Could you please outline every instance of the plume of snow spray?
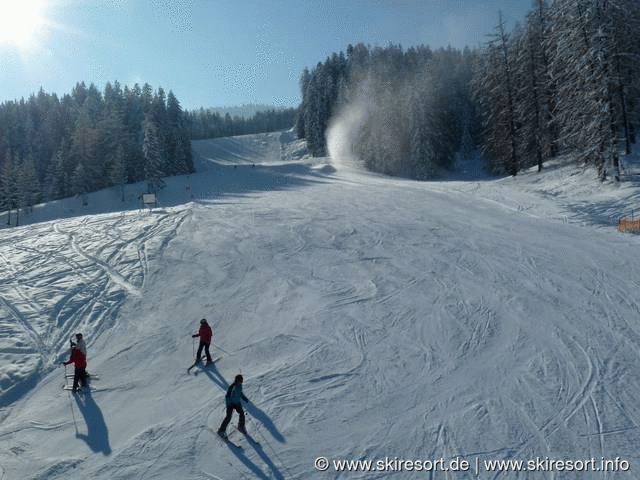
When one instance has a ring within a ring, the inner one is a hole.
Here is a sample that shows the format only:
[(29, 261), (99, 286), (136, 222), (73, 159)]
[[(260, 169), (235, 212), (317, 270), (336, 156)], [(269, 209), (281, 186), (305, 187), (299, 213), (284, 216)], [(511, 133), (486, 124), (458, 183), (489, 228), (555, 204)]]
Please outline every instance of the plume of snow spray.
[(334, 164), (345, 167), (354, 167), (362, 165), (353, 151), (353, 145), (371, 107), (366, 99), (361, 98), (350, 104), (345, 105), (340, 112), (332, 118), (326, 132), (326, 142), (329, 155)]

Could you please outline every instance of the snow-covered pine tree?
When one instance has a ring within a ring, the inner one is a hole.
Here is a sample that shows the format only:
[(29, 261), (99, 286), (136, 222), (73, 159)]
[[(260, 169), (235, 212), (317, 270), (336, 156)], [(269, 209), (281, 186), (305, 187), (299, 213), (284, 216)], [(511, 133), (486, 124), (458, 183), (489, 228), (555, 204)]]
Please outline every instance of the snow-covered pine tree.
[(41, 194), (42, 190), (35, 167), (33, 156), (30, 152), (25, 158), (18, 167), (17, 174), (17, 191), (18, 207), (27, 212), (31, 211), (33, 206), (41, 199)]
[(18, 191), (14, 163), (14, 156), (12, 150), (7, 148), (0, 170), (0, 198), (2, 202), (2, 209), (7, 211), (7, 225), (11, 225), (11, 211), (13, 208), (17, 208), (18, 201), (17, 196)]
[(308, 105), (307, 89), (311, 80), (311, 74), (308, 68), (305, 67), (301, 75), (299, 82), (302, 101), (299, 107), (295, 125), (297, 137), (301, 139), (307, 138), (307, 129), (305, 124), (306, 112)]
[(410, 154), (414, 163), (414, 177), (418, 179), (425, 180), (431, 178), (435, 171), (435, 166), (433, 162), (434, 153), (428, 135), (428, 127), (425, 119), (427, 118), (426, 105), (422, 102), (417, 100), (410, 106), (409, 129), (411, 135), (410, 144)]
[(63, 137), (52, 161), (49, 178), (50, 192), (51, 192), (50, 199), (54, 199), (63, 198), (71, 194), (71, 177), (73, 173), (72, 168), (72, 160), (69, 153), (69, 147), (66, 138)]
[(127, 182), (127, 174), (125, 152), (123, 145), (119, 144), (116, 149), (114, 155), (111, 159), (110, 166), (110, 179), (112, 184), (117, 187), (121, 195), (121, 201), (124, 202), (125, 198), (125, 186)]
[[(92, 108), (88, 96), (85, 105), (80, 110), (76, 123), (76, 127), (72, 137), (72, 141), (69, 153), (71, 164), (70, 169), (77, 182), (76, 169), (82, 162), (82, 179), (85, 183), (82, 187), (83, 192), (87, 192), (104, 187), (104, 177), (102, 169), (102, 160), (100, 155), (99, 140), (99, 133), (93, 118)], [(74, 191), (81, 187), (72, 181), (72, 182)], [(71, 192), (78, 195), (77, 191)]]
[(561, 130), (562, 145), (579, 161), (595, 167), (601, 180), (606, 179), (608, 167), (613, 167), (619, 176), (619, 135), (625, 123), (626, 99), (619, 93), (625, 91), (620, 60), (626, 55), (621, 46), (627, 44), (620, 35), (627, 16), (637, 17), (637, 6), (623, 0), (556, 0), (552, 7), (552, 27), (550, 31), (550, 61), (551, 73), (557, 81), (555, 119)]
[(88, 201), (87, 194), (89, 190), (88, 186), (90, 182), (88, 173), (83, 161), (80, 161), (74, 170), (73, 174), (71, 178), (71, 192), (75, 195), (81, 198), (82, 204), (83, 206), (87, 204)]
[(147, 183), (149, 193), (157, 194), (159, 189), (163, 186), (163, 182), (162, 177), (165, 175), (163, 170), (165, 163), (162, 152), (157, 127), (152, 119), (150, 115), (146, 115), (143, 125), (144, 138), (143, 142), (144, 168), (145, 179)]
[(527, 17), (525, 25), (519, 36), (514, 39), (519, 45), (514, 63), (515, 82), (516, 86), (515, 105), (520, 132), (519, 133), (521, 151), (520, 156), (523, 168), (532, 165), (534, 161), (540, 172), (543, 167), (543, 163), (550, 158), (552, 147), (550, 118), (550, 99), (548, 95), (550, 91), (547, 56), (544, 48), (545, 42), (545, 9), (543, 0), (537, 0), (538, 5)]
[(474, 88), (476, 99), (481, 106), (484, 130), (483, 149), (489, 158), (490, 169), (497, 172), (506, 172), (512, 175), (516, 175), (520, 167), (517, 144), (516, 117), (512, 63), (509, 40), (501, 12), (499, 22), (491, 39), (483, 52), (474, 76)]
[(172, 91), (169, 91), (167, 98), (167, 107), (166, 111), (168, 132), (167, 135), (167, 153), (169, 173), (173, 175), (178, 174), (184, 174), (193, 172), (193, 161), (191, 157), (191, 151), (190, 140), (188, 136), (188, 132), (184, 123), (184, 117), (180, 103)]
[[(124, 125), (122, 119), (123, 113), (116, 109), (109, 109), (104, 112), (104, 115), (99, 124), (98, 131), (99, 154), (101, 158), (103, 181), (103, 186), (122, 185), (123, 180), (126, 184), (126, 158), (124, 149), (125, 139), (125, 134)], [(117, 177), (113, 177), (114, 167), (120, 172)], [(120, 165), (115, 167), (116, 162)]]
[(613, 87), (618, 120), (625, 148), (625, 153), (631, 153), (631, 143), (635, 142), (633, 130), (633, 123), (638, 121), (638, 118), (633, 118), (633, 106), (640, 97), (640, 9), (637, 2), (633, 0), (611, 0), (604, 3), (602, 10), (603, 20), (612, 36), (612, 52), (611, 67), (613, 75)]

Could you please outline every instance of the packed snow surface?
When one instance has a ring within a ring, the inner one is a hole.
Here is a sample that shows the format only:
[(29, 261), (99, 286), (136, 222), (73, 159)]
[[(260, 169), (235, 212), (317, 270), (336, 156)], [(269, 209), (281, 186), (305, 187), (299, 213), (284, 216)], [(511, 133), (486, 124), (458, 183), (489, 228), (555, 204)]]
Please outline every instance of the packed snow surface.
[[(155, 209), (138, 209), (143, 185), (127, 186), (123, 203), (117, 190), (92, 194), (86, 207), (76, 198), (40, 206), (20, 220), (26, 225), (0, 231), (0, 479), (306, 479), (310, 478), (553, 479), (638, 479), (640, 452), (640, 237), (616, 231), (615, 220), (640, 206), (635, 182), (598, 183), (594, 173), (559, 164), (511, 178), (489, 178), (474, 168), (474, 162), (460, 162), (457, 173), (430, 183), (378, 176), (338, 161), (309, 158), (290, 132), (194, 142), (197, 174), (169, 179)], [(244, 374), (248, 431), (258, 444), (229, 429), (240, 450), (222, 442), (214, 433), (224, 417), (224, 391), (238, 372)], [(73, 395), (62, 389), (70, 336), (81, 331), (88, 341), (89, 371), (101, 375), (90, 394)], [(192, 337), (202, 317), (213, 325), (215, 365), (186, 374), (196, 346)], [(529, 472), (488, 471), (485, 462), (497, 460), (534, 461), (576, 462), (571, 470), (538, 462)], [(372, 461), (376, 471), (339, 472), (334, 460)], [(616, 461), (620, 471), (591, 471), (604, 460)], [(455, 460), (469, 462), (468, 471), (441, 471)], [(415, 472), (403, 461), (419, 461), (431, 471)]]

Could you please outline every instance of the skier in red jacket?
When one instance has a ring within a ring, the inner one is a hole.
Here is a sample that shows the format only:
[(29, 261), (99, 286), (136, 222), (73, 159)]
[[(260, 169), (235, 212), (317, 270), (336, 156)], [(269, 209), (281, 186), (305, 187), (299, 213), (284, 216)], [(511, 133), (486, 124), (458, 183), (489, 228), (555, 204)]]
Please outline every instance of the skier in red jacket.
[(83, 387), (87, 387), (86, 370), (86, 357), (80, 349), (76, 347), (72, 347), (71, 354), (69, 360), (63, 363), (65, 366), (71, 363), (73, 363), (75, 367), (74, 372), (74, 378), (72, 390), (73, 392), (77, 392), (80, 383)]
[(200, 341), (196, 357), (196, 363), (200, 362), (202, 351), (204, 348), (207, 360), (207, 363), (211, 363), (212, 361), (209, 348), (211, 343), (213, 333), (211, 328), (208, 324), (206, 319), (202, 319), (200, 322), (200, 326), (199, 330), (197, 334), (192, 335), (193, 338), (200, 337)]

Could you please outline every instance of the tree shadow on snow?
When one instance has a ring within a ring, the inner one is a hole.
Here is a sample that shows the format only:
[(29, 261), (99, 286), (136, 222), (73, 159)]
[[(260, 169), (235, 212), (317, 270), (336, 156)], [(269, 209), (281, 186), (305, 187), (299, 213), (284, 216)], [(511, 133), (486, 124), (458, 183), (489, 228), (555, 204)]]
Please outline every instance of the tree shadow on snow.
[(291, 163), (275, 165), (251, 165), (245, 164), (225, 165), (212, 161), (203, 170), (210, 173), (213, 178), (205, 183), (196, 179), (198, 178), (194, 173), (190, 187), (192, 194), (192, 200), (204, 202), (219, 199), (223, 197), (243, 196), (247, 194), (258, 192), (289, 190), (309, 186), (313, 184), (327, 181), (327, 176), (323, 170), (315, 169), (308, 165), (297, 163)]
[[(217, 204), (223, 199), (240, 198), (254, 193), (297, 189), (328, 181), (331, 171), (296, 162), (272, 164), (232, 163), (221, 163), (213, 159), (203, 158), (195, 154), (196, 171), (191, 174), (164, 178), (165, 186), (157, 193), (157, 206), (149, 211), (161, 214), (162, 209), (186, 204), (192, 202), (207, 204), (212, 203)], [(148, 190), (145, 181), (124, 186), (124, 201), (119, 190), (111, 188), (89, 193), (87, 205), (80, 205), (78, 198), (68, 198), (37, 205), (32, 212), (22, 217), (21, 221), (23, 225), (31, 224), (63, 218), (127, 211), (139, 211), (143, 209), (141, 195)], [(4, 228), (0, 221), (0, 229)]]
[(90, 449), (94, 452), (101, 452), (106, 456), (110, 455), (112, 450), (109, 443), (108, 430), (101, 410), (89, 392), (74, 395), (78, 407), (84, 418), (86, 424), (87, 430), (86, 434), (79, 433), (76, 427), (76, 437), (86, 442)]
[(634, 213), (631, 209), (625, 211), (626, 205), (632, 204), (633, 199), (628, 199), (624, 202), (617, 199), (599, 201), (590, 199), (580, 202), (575, 202), (567, 204), (568, 209), (571, 213), (568, 216), (572, 222), (581, 222), (587, 225), (611, 228), (615, 226), (619, 217)]

